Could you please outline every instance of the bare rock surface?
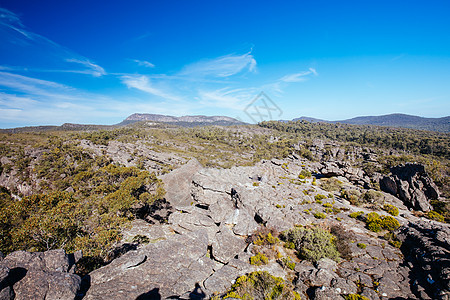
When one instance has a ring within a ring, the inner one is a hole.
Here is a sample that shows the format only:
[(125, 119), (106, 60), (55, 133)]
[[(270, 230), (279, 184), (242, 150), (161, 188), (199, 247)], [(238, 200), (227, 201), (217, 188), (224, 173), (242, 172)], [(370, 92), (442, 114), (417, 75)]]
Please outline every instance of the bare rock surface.
[(196, 159), (192, 159), (187, 163), (179, 168), (161, 177), (164, 183), (166, 191), (166, 200), (170, 202), (173, 207), (177, 209), (181, 209), (184, 207), (191, 205), (192, 199), (190, 194), (191, 184), (193, 177), (202, 167), (200, 163)]
[(432, 299), (446, 299), (450, 298), (450, 226), (446, 224), (440, 224), (430, 221), (421, 221), (412, 223), (399, 229), (398, 238), (403, 241), (403, 251), (407, 261), (412, 267), (411, 271), (409, 275), (415, 289), (415, 293), (420, 297), (427, 295)]
[(175, 235), (163, 241), (147, 245), (135, 251), (131, 251), (120, 257), (108, 265), (90, 273), (91, 286), (84, 299), (135, 299), (156, 289), (163, 298), (176, 295), (180, 296), (193, 291), (196, 285), (212, 274), (214, 263), (207, 257), (208, 245), (208, 237), (205, 231), (200, 230), (189, 234)]
[(64, 250), (49, 250), (51, 251), (31, 253), (23, 251), (17, 251), (10, 254), (3, 259), (0, 263), (1, 290), (0, 293), (1, 299), (75, 299), (80, 288), (81, 280), (79, 276), (68, 272), (75, 262), (73, 255), (67, 255)]
[(380, 185), (381, 189), (391, 194), (399, 197), (404, 202), (407, 207), (417, 210), (428, 211), (432, 209), (429, 200), (438, 199), (439, 195), (439, 190), (432, 180), (425, 171), (425, 167), (421, 164), (417, 164), (407, 163), (408, 164), (401, 165), (391, 168), (391, 176), (384, 176), (380, 181)]

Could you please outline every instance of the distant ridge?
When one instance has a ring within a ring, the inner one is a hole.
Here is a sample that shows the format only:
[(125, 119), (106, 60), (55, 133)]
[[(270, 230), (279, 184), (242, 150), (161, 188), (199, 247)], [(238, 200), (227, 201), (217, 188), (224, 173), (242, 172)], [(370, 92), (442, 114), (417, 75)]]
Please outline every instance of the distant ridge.
[(330, 121), (307, 117), (303, 117), (292, 119), (295, 121), (303, 120), (314, 123), (314, 122), (341, 123), (357, 125), (371, 125), (395, 127), (407, 128), (442, 132), (449, 133), (450, 131), (450, 116), (438, 118), (427, 118), (411, 115), (396, 113), (392, 114), (377, 116), (361, 116), (349, 119), (336, 121)]
[(153, 114), (143, 113), (136, 113), (131, 115), (117, 125), (126, 125), (142, 121), (150, 121), (157, 122), (168, 123), (181, 126), (185, 126), (189, 127), (194, 126), (217, 125), (226, 126), (247, 124), (245, 123), (230, 117), (222, 116), (205, 116), (201, 115), (187, 116), (178, 117), (166, 115)]

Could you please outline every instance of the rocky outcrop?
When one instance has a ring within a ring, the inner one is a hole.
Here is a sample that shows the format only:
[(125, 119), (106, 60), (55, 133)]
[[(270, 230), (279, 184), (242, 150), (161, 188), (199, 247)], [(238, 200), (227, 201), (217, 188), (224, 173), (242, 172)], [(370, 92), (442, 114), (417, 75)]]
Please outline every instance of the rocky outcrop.
[(425, 171), (425, 167), (420, 164), (414, 164), (408, 163), (391, 168), (391, 175), (382, 177), (380, 181), (380, 187), (382, 190), (400, 198), (404, 203), (408, 207), (415, 210), (428, 211), (432, 209), (429, 199), (438, 199), (439, 195), (439, 190), (432, 180)]
[(73, 274), (73, 267), (75, 263), (75, 256), (66, 254), (64, 250), (51, 250), (46, 252), (41, 252), (31, 253), (23, 251), (17, 251), (10, 254), (0, 261), (0, 299), (75, 299), (75, 298), (80, 287), (81, 279), (78, 275)]
[(450, 226), (446, 224), (439, 224), (435, 222), (425, 221), (413, 222), (401, 228), (397, 236), (403, 243), (402, 251), (404, 252), (407, 263), (412, 267), (410, 274), (410, 279), (416, 295), (422, 299), (450, 299)]
[[(123, 244), (136, 243), (135, 247), (129, 248), (106, 265), (88, 274), (84, 279), (86, 289), (78, 296), (84, 299), (203, 299), (226, 292), (238, 277), (254, 271), (266, 271), (273, 275), (293, 282), (296, 291), (305, 299), (341, 299), (348, 295), (358, 293), (370, 299), (423, 299), (437, 297), (448, 287), (449, 270), (448, 227), (417, 223), (419, 218), (406, 209), (396, 197), (385, 193), (380, 193), (386, 203), (395, 204), (401, 214), (395, 217), (399, 222), (413, 231), (400, 231), (398, 235), (404, 242), (403, 254), (383, 238), (384, 233), (369, 232), (362, 218), (353, 218), (348, 215), (352, 212), (361, 211), (365, 214), (372, 212), (373, 206), (354, 207), (350, 202), (340, 197), (340, 191), (330, 192), (321, 189), (325, 179), (299, 178), (300, 171), (317, 169), (318, 163), (307, 164), (296, 157), (284, 160), (268, 160), (249, 167), (236, 167), (229, 169), (201, 168), (197, 161), (192, 161), (163, 178), (168, 190), (166, 201), (174, 207), (166, 222), (150, 224), (143, 220), (135, 220), (123, 233)], [(8, 300), (13, 293), (38, 297), (45, 292), (48, 298), (53, 297), (48, 286), (55, 282), (70, 292), (71, 264), (60, 258), (54, 258), (42, 265), (37, 259), (26, 259), (28, 273), (14, 284), (4, 284), (17, 269), (16, 265), (3, 263), (17, 255), (30, 256), (20, 252), (0, 262), (1, 295), (5, 294)], [(296, 225), (332, 228), (342, 251), (347, 251), (338, 262), (324, 258), (314, 263), (299, 259), (294, 250), (285, 248), (279, 241), (269, 245), (257, 241), (259, 235), (254, 231), (275, 233), (292, 228)], [(360, 178), (360, 170), (343, 164), (338, 166), (345, 173)], [(267, 264), (250, 263), (257, 252), (268, 256)], [(41, 278), (42, 273), (51, 273), (49, 269), (68, 276), (65, 282), (58, 276)], [(343, 189), (357, 188), (345, 177), (340, 177)], [(137, 237), (147, 236), (147, 245), (134, 242)], [(35, 264), (41, 272), (30, 272)], [(41, 261), (45, 260), (45, 254), (39, 254)], [(286, 261), (296, 262), (288, 267)], [(382, 210), (377, 213), (387, 215)]]
[(90, 273), (90, 282), (91, 286), (84, 299), (88, 300), (95, 299), (135, 299), (139, 297), (144, 298), (150, 294), (157, 294), (161, 297), (182, 296), (189, 299), (189, 295), (194, 292), (196, 286), (213, 273), (214, 263), (208, 256), (208, 235), (203, 229), (192, 233), (180, 235), (174, 235), (165, 240), (149, 244), (137, 250), (128, 252), (108, 265)]
[(196, 159), (192, 159), (187, 163), (174, 171), (161, 177), (165, 186), (166, 194), (165, 196), (167, 201), (169, 201), (174, 208), (179, 209), (191, 205), (192, 199), (190, 193), (191, 188), (191, 184), (193, 177), (202, 167), (200, 163)]

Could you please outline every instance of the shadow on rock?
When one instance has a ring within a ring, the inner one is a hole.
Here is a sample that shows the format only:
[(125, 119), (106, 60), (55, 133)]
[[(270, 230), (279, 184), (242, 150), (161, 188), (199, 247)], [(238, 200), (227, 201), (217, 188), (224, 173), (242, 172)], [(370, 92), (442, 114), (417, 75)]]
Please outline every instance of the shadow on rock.
[(155, 288), (150, 291), (146, 293), (142, 294), (135, 299), (137, 300), (160, 300), (161, 298), (161, 296), (159, 292), (159, 288)]

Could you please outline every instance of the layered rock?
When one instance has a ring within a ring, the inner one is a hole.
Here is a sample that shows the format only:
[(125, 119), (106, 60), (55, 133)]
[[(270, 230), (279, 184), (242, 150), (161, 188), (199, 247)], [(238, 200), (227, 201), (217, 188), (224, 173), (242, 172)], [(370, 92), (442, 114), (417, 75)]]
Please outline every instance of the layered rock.
[(439, 190), (432, 180), (425, 171), (425, 167), (420, 164), (416, 164), (406, 163), (408, 164), (401, 165), (391, 168), (391, 175), (383, 177), (380, 181), (380, 188), (384, 191), (396, 196), (404, 202), (406, 206), (415, 210), (428, 211), (432, 209), (429, 199), (438, 199), (439, 195)]
[(399, 230), (398, 237), (403, 243), (402, 249), (405, 255), (406, 260), (412, 268), (409, 276), (416, 295), (422, 299), (450, 299), (450, 226), (443, 224), (439, 224), (435, 222), (420, 221), (410, 223)]
[(67, 255), (64, 250), (52, 250), (45, 252), (41, 252), (31, 253), (23, 251), (17, 251), (10, 254), (0, 261), (0, 299), (75, 299), (75, 298), (80, 287), (81, 279), (78, 275), (73, 274), (73, 267), (75, 263), (75, 259), (74, 255)]

